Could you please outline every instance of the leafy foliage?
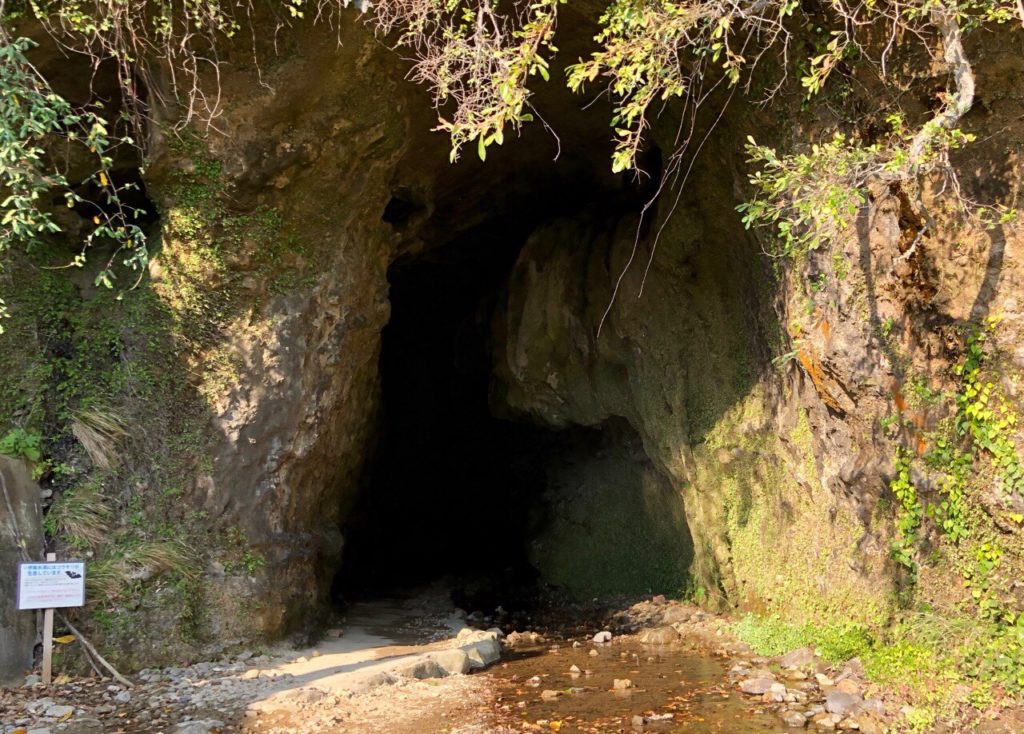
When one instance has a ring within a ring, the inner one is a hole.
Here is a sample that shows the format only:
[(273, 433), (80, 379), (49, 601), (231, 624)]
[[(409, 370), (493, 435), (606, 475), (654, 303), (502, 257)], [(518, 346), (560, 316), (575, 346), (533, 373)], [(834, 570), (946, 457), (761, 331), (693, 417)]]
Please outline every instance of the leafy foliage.
[[(107, 121), (95, 110), (78, 110), (51, 89), (49, 84), (28, 61), (26, 54), (35, 43), (25, 38), (11, 38), (0, 26), (0, 189), (5, 195), (0, 205), (0, 256), (14, 245), (35, 245), (44, 237), (61, 231), (49, 203), (56, 195), (69, 209), (83, 204), (93, 211), (91, 231), (85, 236), (80, 253), (72, 264), (83, 266), (86, 251), (99, 241), (111, 241), (118, 245), (106, 266), (97, 277), (97, 283), (113, 288), (115, 259), (124, 253), (123, 264), (136, 269), (142, 269), (148, 260), (144, 235), (135, 222), (140, 212), (124, 204), (122, 196), (129, 185), (116, 186), (109, 173), (112, 149), (116, 144), (132, 140), (112, 138)], [(96, 170), (88, 179), (103, 191), (104, 207), (88, 202), (76, 191), (87, 181), (69, 181), (55, 153), (58, 139), (65, 150), (75, 147), (87, 150), (94, 158)], [(6, 315), (0, 300), (0, 316)]]
[(21, 428), (13, 428), (0, 439), (0, 454), (18, 458), (24, 458), (37, 463), (42, 457), (42, 439), (39, 434), (27, 431)]
[(796, 624), (785, 622), (776, 616), (762, 617), (747, 615), (733, 627), (733, 631), (759, 655), (781, 655), (804, 646), (814, 647), (822, 658), (831, 663), (841, 663), (863, 654), (873, 646), (873, 638), (867, 629), (861, 624), (849, 622), (829, 622), (822, 624)]
[(781, 157), (771, 148), (758, 144), (750, 137), (746, 149), (751, 163), (761, 167), (750, 176), (750, 182), (757, 192), (756, 197), (736, 207), (742, 213), (744, 226), (766, 225), (774, 227), (780, 243), (779, 254), (793, 256), (831, 244), (844, 233), (868, 197), (864, 183), (871, 172), (878, 170), (879, 146), (862, 147), (851, 144), (842, 133), (837, 133), (830, 142), (813, 145), (810, 152)]
[(916, 564), (914, 560), (915, 547), (924, 511), (910, 476), (911, 462), (908, 452), (901, 447), (897, 451), (895, 466), (895, 477), (890, 483), (890, 488), (899, 503), (897, 511), (897, 536), (893, 542), (892, 553), (895, 560), (912, 572), (916, 571)]

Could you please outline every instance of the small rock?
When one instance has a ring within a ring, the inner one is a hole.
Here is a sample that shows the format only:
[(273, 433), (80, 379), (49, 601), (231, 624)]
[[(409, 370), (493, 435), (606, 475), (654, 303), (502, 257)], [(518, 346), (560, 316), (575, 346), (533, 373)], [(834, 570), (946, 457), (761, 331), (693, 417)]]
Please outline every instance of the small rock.
[(644, 716), (640, 715), (634, 715), (631, 720), (632, 726), (637, 729), (642, 729), (646, 722)]
[(652, 599), (652, 603), (656, 605), (666, 605), (667, 601), (666, 597), (662, 594), (657, 594)]
[(857, 719), (860, 731), (864, 734), (881, 734), (886, 730), (879, 720), (870, 714), (861, 714)]
[(591, 649), (589, 653), (590, 657), (597, 657), (599, 654), (597, 650), (595, 649)]
[(845, 717), (856, 709), (862, 701), (861, 697), (843, 691), (835, 690), (826, 695), (825, 706), (827, 711), (840, 717)]
[(821, 673), (817, 673), (815, 676), (815, 679), (819, 686), (825, 687), (829, 687), (834, 685), (834, 681), (827, 676)]
[(27, 734), (51, 734), (50, 728), (46, 727), (37, 727), (39, 728), (34, 728), (27, 730)]
[(797, 711), (787, 711), (782, 715), (782, 719), (786, 726), (793, 728), (804, 728), (807, 723), (807, 718), (801, 713)]
[(629, 689), (633, 687), (633, 682), (629, 679), (614, 679), (613, 686), (613, 690), (624, 690)]
[(574, 675), (578, 675), (582, 672), (580, 668), (576, 665), (575, 664), (571, 666), (569, 670), (570, 674)]
[(812, 719), (815, 726), (820, 729), (827, 730), (834, 730), (841, 717), (839, 717), (833, 714), (819, 714)]
[(540, 695), (541, 699), (546, 700), (553, 700), (563, 695), (562, 691), (546, 689), (547, 690), (542, 691)]
[(170, 730), (172, 734), (207, 734), (218, 731), (224, 727), (224, 723), (218, 720), (210, 719), (204, 719), (179, 723)]
[(767, 677), (760, 677), (745, 680), (740, 683), (740, 690), (744, 693), (751, 695), (762, 695), (770, 690), (775, 683), (774, 679)]
[(855, 681), (850, 678), (844, 678), (836, 683), (836, 689), (840, 691), (854, 695), (860, 695), (861, 691), (861, 686)]
[(592, 638), (593, 642), (598, 643), (609, 643), (612, 639), (612, 632), (605, 630), (597, 633)]
[(661, 616), (661, 624), (670, 625), (680, 623), (688, 623), (693, 615), (693, 610), (681, 605), (670, 605)]
[(862, 703), (858, 712), (870, 714), (880, 717), (884, 715), (885, 709), (884, 703), (879, 698), (869, 698)]
[(131, 693), (127, 691), (122, 691), (117, 693), (114, 697), (115, 703), (120, 704), (127, 704), (131, 702)]
[(74, 708), (71, 706), (54, 704), (45, 709), (44, 715), (51, 718), (60, 718), (65, 716), (69, 716), (74, 713)]
[(41, 683), (41, 678), (39, 675), (32, 674), (25, 676), (25, 686), (32, 686)]
[(661, 645), (676, 642), (680, 639), (680, 634), (672, 626), (664, 626), (653, 629), (645, 630), (640, 636), (640, 642), (647, 644), (652, 644)]
[(783, 656), (779, 662), (782, 667), (787, 668), (800, 668), (811, 664), (815, 662), (815, 655), (813, 650), (808, 647), (803, 647), (792, 651)]

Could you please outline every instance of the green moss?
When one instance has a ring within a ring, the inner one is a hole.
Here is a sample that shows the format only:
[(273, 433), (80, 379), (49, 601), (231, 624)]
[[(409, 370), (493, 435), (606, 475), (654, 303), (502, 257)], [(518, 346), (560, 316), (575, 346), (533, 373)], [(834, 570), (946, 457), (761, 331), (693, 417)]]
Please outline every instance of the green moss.
[[(100, 252), (81, 269), (48, 269), (67, 260), (60, 245), (37, 246), (29, 259), (11, 263), (12, 287), (5, 295), (11, 309), (0, 355), (0, 437), (15, 428), (42, 436), (42, 483), (55, 491), (57, 506), (79, 507), (88, 487), (104, 487), (100, 542), (48, 517), (46, 528), (51, 542), (74, 553), (91, 550), (90, 578), (105, 585), (106, 593), (92, 594), (86, 612), (93, 621), (93, 634), (109, 656), (134, 665), (134, 642), (139, 624), (159, 625), (167, 641), (144, 645), (145, 653), (173, 660), (201, 639), (208, 593), (200, 577), (159, 558), (159, 549), (186, 548), (198, 568), (226, 542), (200, 513), (190, 513), (181, 498), (198, 476), (212, 472), (209, 427), (210, 403), (239, 382), (239, 361), (226, 336), (249, 318), (257, 298), (240, 286), (249, 273), (272, 294), (309, 283), (301, 244), (278, 214), (267, 207), (248, 212), (232, 212), (219, 165), (199, 141), (177, 142), (176, 154), (187, 154), (192, 161), (152, 190), (164, 201), (161, 246), (153, 261), (154, 276), (122, 296), (92, 286), (94, 270), (103, 258)], [(77, 416), (88, 410), (104, 411), (124, 423), (128, 436), (116, 446), (116, 466), (99, 473), (71, 431)], [(125, 573), (125, 565), (145, 554), (146, 573)], [(252, 554), (239, 558), (240, 570), (252, 572), (262, 560)]]
[(748, 615), (732, 627), (734, 633), (760, 655), (778, 656), (804, 646), (813, 647), (824, 660), (833, 663), (840, 663), (865, 654), (871, 649), (873, 642), (871, 635), (863, 625), (853, 622), (834, 622), (822, 624), (803, 623), (795, 624), (784, 621), (777, 616), (763, 617)]
[(619, 594), (663, 594), (677, 598), (692, 590), (689, 569), (693, 554), (681, 497), (653, 468), (630, 459), (628, 451), (608, 450), (603, 455), (567, 462), (571, 467), (566, 474), (555, 474), (546, 498), (545, 521), (529, 546), (531, 562), (540, 570), (545, 579), (579, 598)]

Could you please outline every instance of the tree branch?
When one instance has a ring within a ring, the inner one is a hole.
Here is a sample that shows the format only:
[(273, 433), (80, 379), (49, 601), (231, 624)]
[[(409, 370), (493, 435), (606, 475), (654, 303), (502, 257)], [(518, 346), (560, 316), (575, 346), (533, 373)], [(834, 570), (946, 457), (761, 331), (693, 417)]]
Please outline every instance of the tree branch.
[(943, 109), (927, 122), (915, 136), (910, 147), (910, 163), (912, 172), (916, 172), (920, 167), (928, 146), (942, 130), (951, 130), (972, 107), (975, 93), (975, 78), (962, 44), (961, 30), (954, 11), (943, 5), (937, 5), (931, 11), (932, 21), (941, 34), (944, 48), (944, 60), (951, 69), (954, 79), (955, 91), (951, 93)]

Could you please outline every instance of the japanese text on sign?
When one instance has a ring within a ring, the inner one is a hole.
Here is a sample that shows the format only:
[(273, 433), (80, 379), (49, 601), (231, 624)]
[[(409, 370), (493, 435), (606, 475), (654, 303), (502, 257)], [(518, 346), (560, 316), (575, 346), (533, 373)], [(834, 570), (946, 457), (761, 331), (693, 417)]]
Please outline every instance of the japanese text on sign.
[(85, 564), (81, 562), (41, 562), (37, 563), (18, 563), (18, 610), (75, 607), (84, 606), (85, 574)]

